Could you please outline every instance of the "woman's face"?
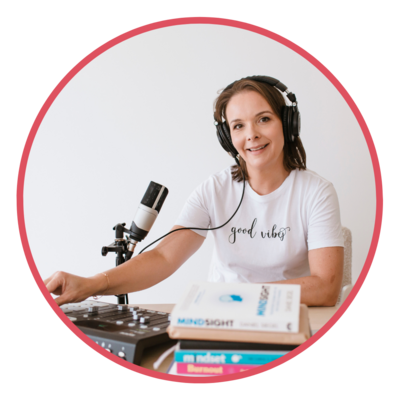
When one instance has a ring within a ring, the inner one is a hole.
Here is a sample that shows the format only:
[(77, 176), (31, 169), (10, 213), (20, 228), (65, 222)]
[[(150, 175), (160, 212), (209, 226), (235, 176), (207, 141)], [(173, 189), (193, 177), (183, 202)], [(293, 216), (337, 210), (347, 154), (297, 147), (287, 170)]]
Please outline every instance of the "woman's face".
[(250, 174), (252, 170), (265, 170), (265, 168), (279, 168), (283, 167), (283, 152), (284, 140), (282, 123), (280, 119), (273, 111), (266, 99), (257, 92), (253, 91), (243, 91), (233, 96), (228, 103), (226, 109), (227, 123), (229, 126), (233, 145), (237, 150), (242, 158), (246, 161), (247, 168)]

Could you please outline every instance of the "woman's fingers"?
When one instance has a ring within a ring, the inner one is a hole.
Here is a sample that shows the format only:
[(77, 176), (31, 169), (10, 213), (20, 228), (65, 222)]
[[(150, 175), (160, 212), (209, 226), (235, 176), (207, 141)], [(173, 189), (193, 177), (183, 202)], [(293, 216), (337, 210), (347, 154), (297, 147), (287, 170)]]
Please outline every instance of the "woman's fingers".
[(64, 277), (62, 272), (57, 272), (54, 274), (44, 282), (48, 291), (51, 293), (58, 295), (62, 294), (65, 283), (65, 277)]
[(58, 297), (54, 299), (54, 300), (58, 306), (60, 306), (64, 304), (66, 304), (72, 302), (66, 299), (65, 295), (62, 295)]
[(63, 272), (57, 272), (49, 278), (44, 281), (45, 284), (48, 291), (53, 294), (60, 296), (54, 299), (59, 306), (68, 303), (78, 302), (86, 299), (90, 294), (85, 288), (87, 283), (85, 278), (77, 276)]

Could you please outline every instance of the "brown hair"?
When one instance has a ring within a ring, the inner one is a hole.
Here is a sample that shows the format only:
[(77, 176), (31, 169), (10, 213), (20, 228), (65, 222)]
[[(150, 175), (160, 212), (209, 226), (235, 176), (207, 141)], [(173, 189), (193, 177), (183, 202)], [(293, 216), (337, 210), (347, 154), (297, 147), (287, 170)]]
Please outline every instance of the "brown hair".
[[(220, 123), (226, 120), (226, 108), (231, 98), (235, 95), (243, 91), (254, 91), (260, 94), (269, 104), (276, 115), (282, 120), (283, 109), (286, 105), (285, 98), (279, 90), (269, 84), (248, 79), (242, 79), (235, 82), (231, 88), (224, 90), (214, 102), (214, 119)], [(284, 154), (283, 164), (286, 171), (290, 172), (296, 168), (306, 170), (306, 154), (301, 139), (296, 136), (294, 142), (285, 142), (283, 150)], [(243, 180), (241, 171), (237, 164), (231, 167), (232, 179), (239, 182)], [(240, 156), (239, 161), (244, 173), (245, 180), (248, 180), (248, 174), (245, 161)]]

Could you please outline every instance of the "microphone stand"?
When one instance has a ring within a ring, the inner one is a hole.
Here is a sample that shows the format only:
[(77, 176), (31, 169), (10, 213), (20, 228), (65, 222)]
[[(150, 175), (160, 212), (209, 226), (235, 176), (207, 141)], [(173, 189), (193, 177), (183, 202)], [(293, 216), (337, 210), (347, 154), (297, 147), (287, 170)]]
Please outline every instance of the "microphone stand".
[[(134, 235), (134, 233), (125, 227), (127, 225), (124, 223), (115, 225), (112, 230), (115, 230), (115, 240), (111, 245), (102, 247), (102, 255), (105, 256), (110, 252), (116, 253), (116, 267), (117, 267), (127, 261), (132, 257), (137, 241), (127, 235), (124, 239), (124, 232), (130, 235)], [(129, 304), (128, 294), (119, 294), (115, 296), (118, 298), (118, 304)]]

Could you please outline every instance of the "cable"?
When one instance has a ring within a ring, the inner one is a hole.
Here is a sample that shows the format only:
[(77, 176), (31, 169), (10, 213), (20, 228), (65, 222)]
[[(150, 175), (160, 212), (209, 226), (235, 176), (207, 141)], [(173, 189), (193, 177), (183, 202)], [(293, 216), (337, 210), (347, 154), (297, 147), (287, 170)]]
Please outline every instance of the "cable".
[(224, 224), (218, 227), (212, 228), (204, 228), (188, 227), (176, 229), (167, 233), (148, 245), (140, 251), (138, 255), (140, 254), (146, 249), (151, 246), (155, 243), (172, 233), (182, 230), (193, 230), (191, 229), (200, 230), (208, 230), (206, 231), (219, 229), (223, 227), (232, 220), (232, 219), (236, 214), (240, 207), (243, 200), (244, 195), (245, 191), (245, 183), (246, 183), (243, 170), (240, 165), (236, 158), (235, 159), (235, 160), (241, 171), (243, 179), (243, 190), (241, 199), (239, 204), (236, 210), (229, 220), (224, 223)]

